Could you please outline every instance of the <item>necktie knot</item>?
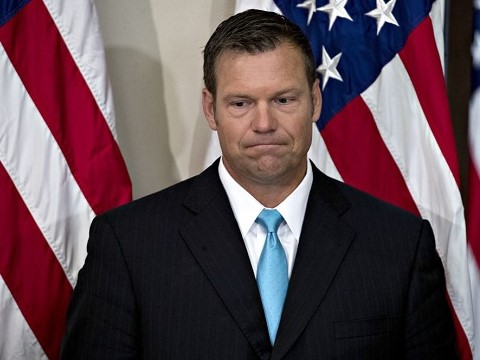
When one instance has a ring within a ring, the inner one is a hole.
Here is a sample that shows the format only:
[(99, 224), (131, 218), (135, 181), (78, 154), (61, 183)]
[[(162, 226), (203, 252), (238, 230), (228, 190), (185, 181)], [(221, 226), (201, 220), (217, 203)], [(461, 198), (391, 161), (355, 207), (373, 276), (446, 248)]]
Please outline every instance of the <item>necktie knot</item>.
[(277, 210), (273, 209), (263, 209), (256, 219), (256, 222), (264, 227), (268, 233), (276, 233), (279, 227), (283, 220), (282, 216)]

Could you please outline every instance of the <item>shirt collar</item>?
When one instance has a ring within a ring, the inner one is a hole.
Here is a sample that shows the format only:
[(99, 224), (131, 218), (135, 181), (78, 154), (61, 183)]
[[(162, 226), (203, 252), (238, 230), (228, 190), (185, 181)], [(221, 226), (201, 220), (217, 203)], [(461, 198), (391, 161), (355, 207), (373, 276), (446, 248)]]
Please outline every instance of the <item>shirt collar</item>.
[[(235, 217), (240, 229), (243, 239), (254, 223), (258, 215), (265, 207), (260, 203), (240, 185), (236, 182), (226, 169), (223, 163), (223, 157), (219, 164), (219, 175), (226, 192)], [(305, 177), (293, 192), (283, 201), (279, 204), (276, 208), (283, 217), (296, 239), (299, 240), (310, 190), (313, 182), (313, 175), (310, 161), (307, 160), (307, 169)]]

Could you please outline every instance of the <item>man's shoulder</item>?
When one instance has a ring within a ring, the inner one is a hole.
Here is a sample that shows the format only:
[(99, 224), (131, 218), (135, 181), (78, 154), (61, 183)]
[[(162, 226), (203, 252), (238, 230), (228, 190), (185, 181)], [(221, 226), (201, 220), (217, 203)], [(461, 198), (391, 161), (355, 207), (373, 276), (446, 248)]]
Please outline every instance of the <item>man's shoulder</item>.
[(373, 221), (377, 220), (385, 223), (399, 222), (417, 224), (421, 223), (421, 217), (415, 211), (416, 209), (407, 210), (386, 200), (375, 196), (355, 187), (333, 178), (316, 169), (314, 173), (319, 180), (317, 186), (322, 189), (319, 192), (323, 194), (323, 199), (328, 203), (335, 207), (340, 212), (344, 214), (346, 218), (354, 217), (360, 221)]
[[(430, 227), (427, 221), (423, 220), (419, 215), (371, 195), (350, 185), (326, 176), (321, 182), (322, 192), (327, 194), (320, 198), (330, 201), (339, 222), (355, 234), (355, 240), (352, 248), (363, 254), (373, 254), (383, 259), (388, 259), (392, 264), (406, 259), (413, 260), (420, 241), (427, 241), (431, 251), (434, 251), (434, 243)], [(401, 258), (399, 254), (403, 254)]]
[(180, 206), (191, 185), (193, 178), (191, 178), (142, 197), (108, 211), (98, 216), (100, 218), (106, 219), (109, 223), (116, 224), (125, 224), (139, 221), (143, 222), (155, 218), (160, 219), (162, 213), (169, 210), (172, 211)]

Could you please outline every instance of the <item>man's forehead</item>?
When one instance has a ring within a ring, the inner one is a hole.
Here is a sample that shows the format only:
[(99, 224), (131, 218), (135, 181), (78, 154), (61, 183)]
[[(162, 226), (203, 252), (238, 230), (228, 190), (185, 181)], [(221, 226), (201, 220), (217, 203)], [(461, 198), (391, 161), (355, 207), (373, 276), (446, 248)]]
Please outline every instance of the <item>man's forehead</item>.
[(280, 48), (288, 47), (292, 49), (297, 51), (300, 56), (302, 54), (301, 49), (295, 44), (290, 41), (286, 40), (276, 43), (275, 47), (269, 48), (264, 49), (266, 50), (256, 49), (249, 49), (243, 48), (239, 46), (234, 46), (223, 49), (216, 57), (216, 63), (223, 61), (229, 61), (241, 56), (254, 56), (276, 51)]

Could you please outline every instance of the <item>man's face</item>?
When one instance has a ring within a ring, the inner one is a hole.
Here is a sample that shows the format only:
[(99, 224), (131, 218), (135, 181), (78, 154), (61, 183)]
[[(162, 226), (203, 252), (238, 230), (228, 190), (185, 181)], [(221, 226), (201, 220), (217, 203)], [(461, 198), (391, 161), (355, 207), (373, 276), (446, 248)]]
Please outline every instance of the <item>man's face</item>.
[(264, 185), (297, 186), (305, 174), (307, 152), (311, 144), (312, 132), (312, 123), (318, 119), (321, 106), (321, 97), (317, 80), (311, 89), (308, 84), (304, 65), (300, 50), (287, 43), (283, 43), (274, 50), (253, 55), (231, 51), (223, 54), (216, 60), (216, 81), (217, 89), (216, 100), (208, 90), (203, 89), (203, 109), (210, 127), (217, 131), (225, 166), (233, 178), (245, 188)]

